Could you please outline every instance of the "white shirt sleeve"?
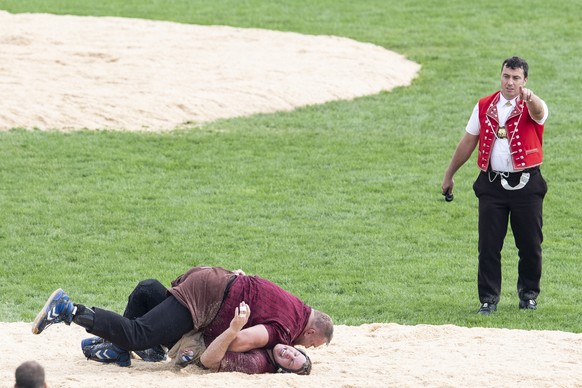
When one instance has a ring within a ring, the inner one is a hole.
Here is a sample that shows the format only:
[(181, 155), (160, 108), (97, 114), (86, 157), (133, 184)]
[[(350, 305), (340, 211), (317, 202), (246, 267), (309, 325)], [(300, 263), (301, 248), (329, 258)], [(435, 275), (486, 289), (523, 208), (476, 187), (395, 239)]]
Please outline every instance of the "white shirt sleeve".
[[(465, 129), (467, 133), (474, 135), (479, 135), (480, 131), (480, 126), (478, 114), (478, 102), (473, 110), (470, 118)], [(549, 114), (547, 105), (544, 100), (541, 100), (543, 107), (544, 111), (544, 115), (542, 119), (538, 121), (535, 121), (539, 124), (544, 124)]]
[(474, 108), (473, 110), (470, 118), (465, 129), (467, 133), (478, 136), (480, 132), (480, 126), (478, 114), (478, 103), (477, 103)]

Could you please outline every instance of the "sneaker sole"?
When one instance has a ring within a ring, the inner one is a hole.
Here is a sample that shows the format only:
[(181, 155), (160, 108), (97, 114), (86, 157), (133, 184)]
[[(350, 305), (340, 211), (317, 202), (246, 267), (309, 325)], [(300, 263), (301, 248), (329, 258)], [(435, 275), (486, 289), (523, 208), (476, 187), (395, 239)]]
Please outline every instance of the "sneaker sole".
[(32, 332), (34, 334), (39, 334), (45, 329), (39, 329), (39, 324), (46, 318), (47, 314), (47, 310), (51, 303), (57, 295), (58, 293), (63, 292), (63, 290), (59, 288), (59, 289), (55, 290), (48, 299), (43, 308), (38, 314), (35, 319), (33, 323)]
[(110, 359), (105, 359), (93, 358), (89, 357), (88, 360), (97, 362), (105, 364), (114, 364), (120, 367), (130, 367), (131, 365), (131, 359), (126, 360), (122, 361)]

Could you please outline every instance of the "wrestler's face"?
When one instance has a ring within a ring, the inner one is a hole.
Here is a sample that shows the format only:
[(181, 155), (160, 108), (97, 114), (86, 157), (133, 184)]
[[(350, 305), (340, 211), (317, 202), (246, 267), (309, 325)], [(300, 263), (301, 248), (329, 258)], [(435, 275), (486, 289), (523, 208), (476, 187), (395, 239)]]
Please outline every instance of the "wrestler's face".
[(527, 80), (524, 76), (524, 72), (522, 68), (511, 69), (506, 66), (504, 66), (501, 73), (501, 91), (503, 95), (507, 100), (511, 100), (520, 94), (521, 87), (525, 86)]
[(293, 347), (291, 346), (281, 344), (277, 344), (273, 349), (273, 354), (275, 362), (284, 368), (295, 371), (301, 369), (306, 362), (306, 358), (303, 354)]

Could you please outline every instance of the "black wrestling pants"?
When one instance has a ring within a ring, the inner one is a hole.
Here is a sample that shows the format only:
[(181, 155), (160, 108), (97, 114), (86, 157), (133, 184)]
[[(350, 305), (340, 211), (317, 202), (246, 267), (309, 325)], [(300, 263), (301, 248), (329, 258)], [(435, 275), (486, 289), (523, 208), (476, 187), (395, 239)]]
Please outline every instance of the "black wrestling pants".
[(95, 315), (93, 328), (89, 332), (110, 341), (120, 347), (127, 350), (144, 350), (160, 344), (170, 348), (185, 334), (193, 329), (193, 321), (189, 310), (185, 307), (174, 297), (166, 293), (166, 289), (158, 280), (151, 279), (140, 282), (128, 298), (128, 303), (123, 317), (116, 313), (94, 307)]
[[(479, 219), (478, 226), (479, 236), (478, 249), (479, 253), (478, 270), (478, 290), (480, 303), (498, 303), (500, 298), (502, 278), (501, 261), (501, 253), (508, 228), (508, 222), (510, 222), (519, 257), (517, 288), (519, 298), (524, 300), (537, 298), (540, 291), (540, 282), (542, 270), (542, 243), (543, 239), (542, 222), (543, 199), (547, 191), (547, 185), (541, 174), (539, 168), (531, 169), (529, 182), (522, 188), (518, 190), (507, 190), (502, 187), (500, 176), (495, 176), (494, 172), (481, 172), (473, 186), (475, 193), (479, 200)], [(515, 187), (519, 182), (521, 173), (513, 173), (506, 180), (510, 186)]]

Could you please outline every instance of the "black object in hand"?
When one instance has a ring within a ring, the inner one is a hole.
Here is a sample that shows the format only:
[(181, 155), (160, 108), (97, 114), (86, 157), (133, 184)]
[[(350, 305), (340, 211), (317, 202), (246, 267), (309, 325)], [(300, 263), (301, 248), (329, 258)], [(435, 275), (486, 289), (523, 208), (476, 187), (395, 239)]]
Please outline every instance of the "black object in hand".
[(449, 202), (453, 201), (454, 197), (453, 193), (451, 193), (448, 191), (447, 191), (444, 193), (443, 194), (445, 198), (445, 201)]

